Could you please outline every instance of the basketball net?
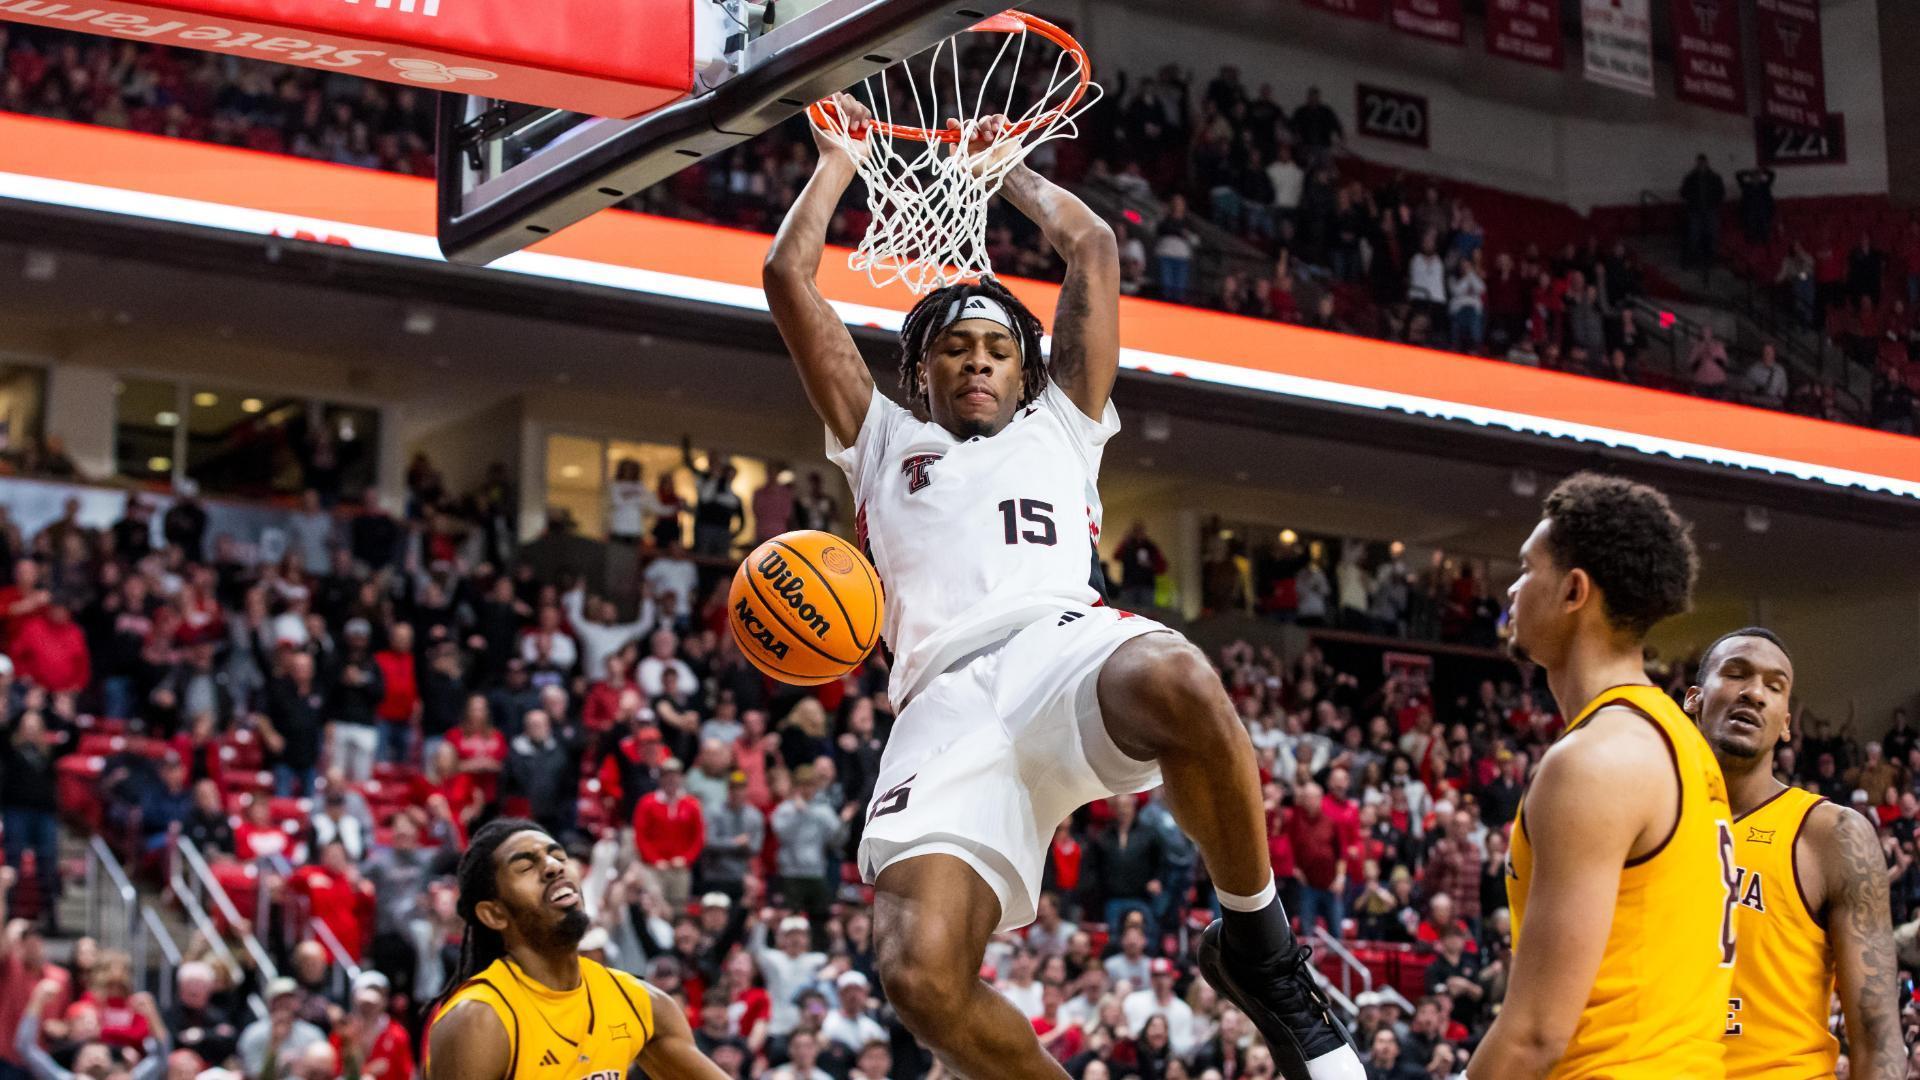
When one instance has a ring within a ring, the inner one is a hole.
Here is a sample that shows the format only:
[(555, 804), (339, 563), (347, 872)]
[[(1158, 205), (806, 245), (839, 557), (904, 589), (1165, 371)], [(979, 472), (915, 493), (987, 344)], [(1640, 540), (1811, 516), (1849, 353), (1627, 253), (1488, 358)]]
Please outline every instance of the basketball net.
[[(1076, 118), (1103, 95), (1091, 78), (1087, 54), (1071, 36), (1046, 21), (1017, 11), (991, 18), (914, 59), (863, 80), (856, 92), (874, 114), (861, 140), (848, 135), (844, 117), (828, 102), (809, 110), (814, 123), (855, 160), (866, 187), (871, 224), (848, 264), (880, 287), (901, 281), (918, 295), (992, 273), (987, 246), (988, 206), (1011, 172), (1044, 143), (1077, 135)], [(1004, 38), (983, 75), (966, 71), (961, 52), (986, 32)], [(1023, 80), (1023, 66), (1033, 37), (1059, 47), (1049, 75), (1041, 82), (1044, 60), (1034, 60)], [(991, 139), (980, 136), (984, 121), (997, 113), (1009, 120)], [(977, 80), (969, 101), (968, 81)]]

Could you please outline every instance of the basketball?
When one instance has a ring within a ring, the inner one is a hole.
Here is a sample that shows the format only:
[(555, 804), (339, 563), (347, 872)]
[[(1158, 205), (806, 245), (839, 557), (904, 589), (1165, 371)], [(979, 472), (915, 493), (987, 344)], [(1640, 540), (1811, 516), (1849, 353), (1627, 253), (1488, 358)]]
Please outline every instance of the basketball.
[(734, 576), (729, 599), (729, 626), (744, 655), (763, 672), (791, 685), (808, 686), (830, 682), (859, 667), (878, 641), (883, 609), (881, 581), (869, 562), (848, 540), (826, 532), (805, 530), (786, 533), (764, 542), (743, 561)]

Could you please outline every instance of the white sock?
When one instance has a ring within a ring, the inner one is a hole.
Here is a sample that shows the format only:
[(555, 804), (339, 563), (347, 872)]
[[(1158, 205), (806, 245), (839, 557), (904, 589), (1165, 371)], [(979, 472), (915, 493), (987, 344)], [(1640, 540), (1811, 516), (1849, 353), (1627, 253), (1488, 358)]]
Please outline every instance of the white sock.
[(1269, 881), (1262, 890), (1251, 896), (1241, 896), (1229, 893), (1216, 887), (1216, 897), (1224, 909), (1244, 913), (1251, 913), (1261, 911), (1274, 902), (1277, 896), (1277, 891), (1274, 879), (1270, 876)]

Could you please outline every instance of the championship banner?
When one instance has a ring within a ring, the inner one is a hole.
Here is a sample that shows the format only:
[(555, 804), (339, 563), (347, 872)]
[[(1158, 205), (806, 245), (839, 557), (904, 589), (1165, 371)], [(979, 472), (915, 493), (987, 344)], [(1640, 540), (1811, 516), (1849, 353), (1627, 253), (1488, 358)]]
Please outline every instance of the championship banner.
[(1654, 95), (1651, 31), (1650, 0), (1583, 0), (1583, 30), (1586, 79), (1600, 84), (1649, 97)]
[(1740, 0), (1671, 0), (1676, 60), (1676, 96), (1684, 101), (1737, 114), (1746, 113), (1745, 70), (1741, 55)]
[(1392, 25), (1398, 31), (1429, 40), (1458, 45), (1464, 44), (1465, 29), (1460, 0), (1392, 0), (1389, 17)]
[(1353, 18), (1376, 22), (1382, 20), (1385, 0), (1304, 0), (1307, 6)]
[(1487, 48), (1490, 54), (1554, 69), (1565, 66), (1559, 0), (1488, 0), (1485, 23)]
[(683, 99), (693, 87), (694, 11), (690, 5), (661, 4), (644, 19), (634, 19), (625, 0), (548, 0), (536, 17), (518, 0), (171, 0), (144, 3), (121, 0), (0, 0), (0, 18), (123, 40), (187, 48), (393, 82), (423, 89), (465, 92), (610, 117), (632, 117)]
[(1816, 131), (1821, 129), (1827, 112), (1824, 97), (1824, 68), (1818, 4), (1813, 0), (1756, 0), (1756, 29), (1762, 65), (1762, 114), (1775, 122)]

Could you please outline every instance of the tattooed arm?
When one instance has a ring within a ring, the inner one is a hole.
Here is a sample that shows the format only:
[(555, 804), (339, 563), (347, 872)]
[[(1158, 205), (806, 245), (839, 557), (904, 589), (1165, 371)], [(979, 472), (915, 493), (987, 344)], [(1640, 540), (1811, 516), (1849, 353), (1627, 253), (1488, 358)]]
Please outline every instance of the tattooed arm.
[(1901, 1080), (1908, 1075), (1898, 998), (1898, 966), (1892, 937), (1887, 866), (1874, 826), (1860, 813), (1831, 803), (1815, 808), (1798, 843), (1818, 853), (1820, 897), (1815, 902), (1824, 909), (1846, 1028), (1852, 1076), (1859, 1080)]
[(1010, 172), (1002, 192), (1015, 207), (1038, 224), (1068, 267), (1053, 321), (1049, 377), (1088, 417), (1101, 419), (1117, 376), (1119, 353), (1118, 329), (1119, 259), (1116, 239), (1110, 226), (1075, 196), (1023, 165)]

